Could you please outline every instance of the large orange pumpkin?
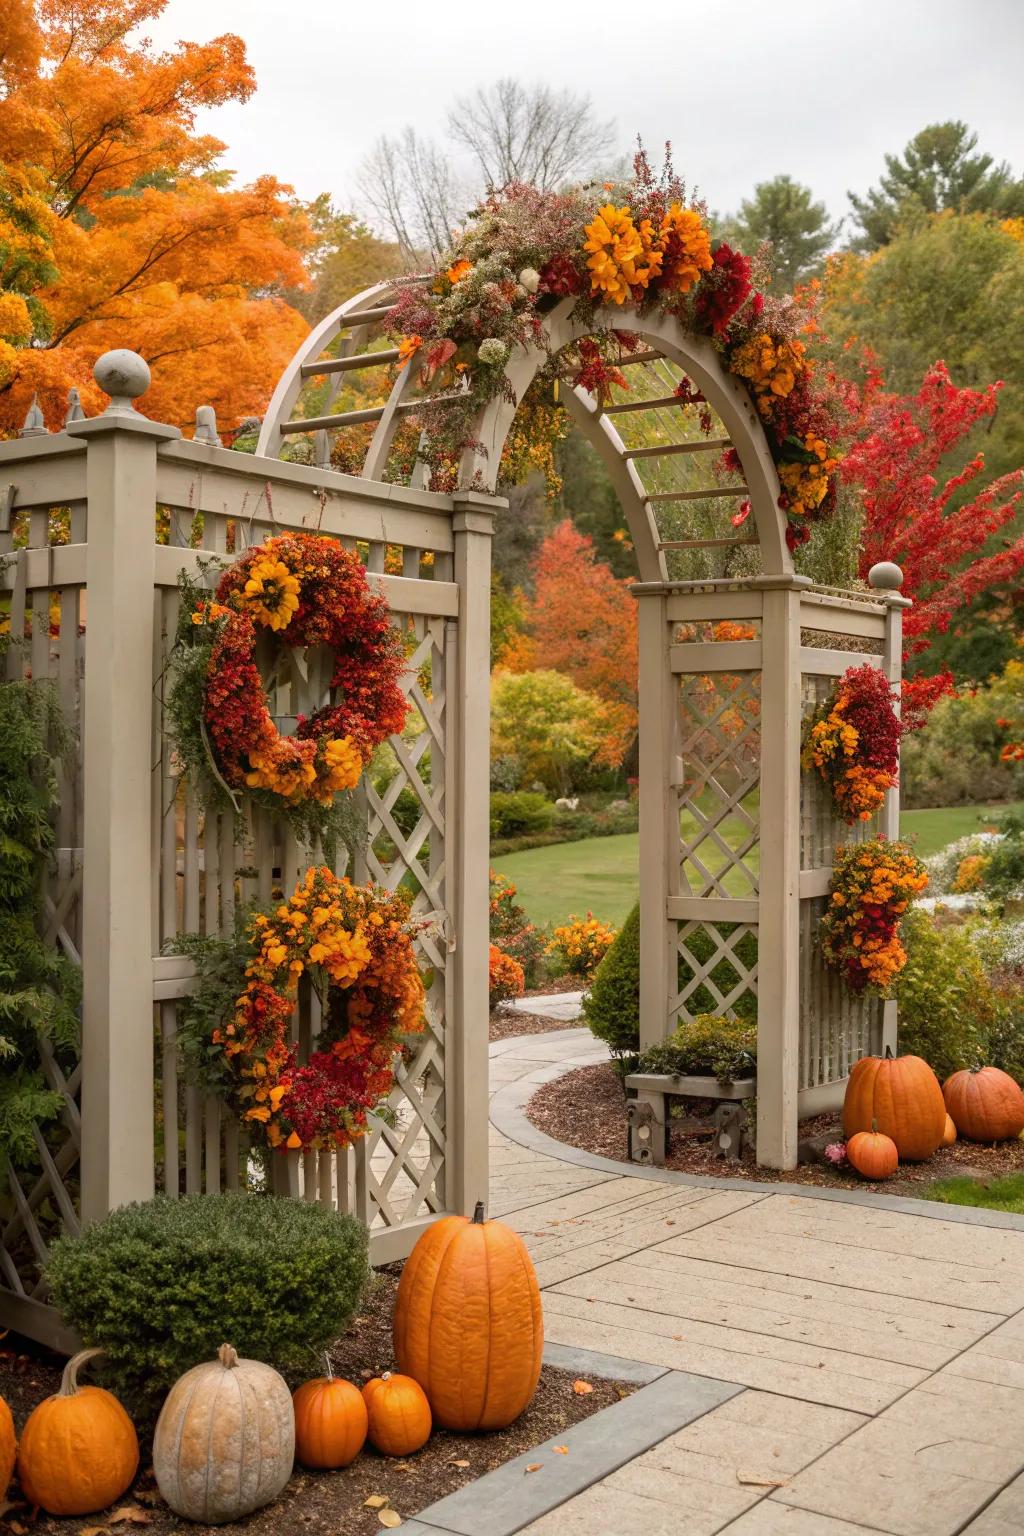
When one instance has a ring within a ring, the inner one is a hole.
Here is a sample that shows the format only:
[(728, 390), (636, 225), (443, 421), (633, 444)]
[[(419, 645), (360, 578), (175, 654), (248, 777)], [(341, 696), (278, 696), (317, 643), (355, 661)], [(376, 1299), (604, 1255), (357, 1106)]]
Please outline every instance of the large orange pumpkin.
[(59, 1392), (40, 1403), (33, 1411), (23, 1429), (18, 1455), (19, 1480), (26, 1500), (57, 1516), (84, 1515), (101, 1511), (126, 1492), (136, 1474), (140, 1452), (135, 1430), (123, 1406), (112, 1393), (94, 1386), (79, 1387), (76, 1374), (85, 1363), (103, 1351), (91, 1348), (73, 1357), (65, 1367)]
[(874, 1121), (879, 1131), (895, 1143), (900, 1161), (924, 1160), (934, 1153), (943, 1140), (946, 1112), (942, 1090), (932, 1069), (922, 1058), (912, 1055), (893, 1057), (889, 1053), (884, 1057), (865, 1057), (856, 1062), (849, 1076), (843, 1107), (843, 1127), (847, 1141), (858, 1132), (870, 1130)]
[(363, 1395), (351, 1382), (331, 1376), (308, 1381), (298, 1388), (293, 1397), (295, 1420), (295, 1446), (297, 1458), (308, 1467), (337, 1469), (347, 1466), (354, 1460), (365, 1443), (368, 1427), (368, 1414)]
[(874, 1181), (884, 1180), (892, 1176), (898, 1166), (898, 1155), (896, 1146), (892, 1139), (873, 1128), (870, 1132), (856, 1132), (847, 1142), (846, 1151), (847, 1158), (851, 1165), (863, 1178)]
[(428, 1396), (435, 1422), (443, 1428), (465, 1431), (502, 1429), (516, 1419), (531, 1401), (539, 1379), (543, 1347), (543, 1319), (540, 1295), (533, 1266), (521, 1237), (499, 1221), (485, 1221), (483, 1205), (478, 1203), (472, 1221), (460, 1216), (446, 1217), (431, 1226), (420, 1236), (402, 1272), (392, 1326), (398, 1368), (419, 1382)]
[(12, 1476), (16, 1458), (16, 1440), (14, 1423), (10, 1408), (4, 1399), (0, 1397), (0, 1501), (5, 1497)]
[(1024, 1128), (1024, 1094), (1012, 1077), (997, 1068), (986, 1066), (979, 1069), (959, 1071), (946, 1080), (943, 1091), (946, 1107), (960, 1134), (973, 1141), (988, 1142), (1017, 1137)]
[(426, 1396), (419, 1384), (407, 1375), (386, 1373), (365, 1383), (362, 1393), (368, 1416), (368, 1437), (372, 1445), (383, 1454), (394, 1456), (407, 1456), (419, 1450), (429, 1438), (432, 1427), (432, 1415)]

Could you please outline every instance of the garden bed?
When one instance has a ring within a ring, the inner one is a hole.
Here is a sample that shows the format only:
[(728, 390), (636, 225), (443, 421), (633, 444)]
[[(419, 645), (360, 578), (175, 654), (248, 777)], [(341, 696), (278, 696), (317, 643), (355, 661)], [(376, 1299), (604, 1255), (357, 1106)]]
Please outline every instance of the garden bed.
[[(476, 1435), (436, 1431), (421, 1452), (404, 1459), (382, 1457), (367, 1447), (349, 1468), (334, 1472), (312, 1472), (298, 1466), (279, 1500), (231, 1527), (264, 1536), (303, 1532), (318, 1536), (369, 1536), (385, 1528), (377, 1507), (367, 1507), (366, 1501), (381, 1498), (404, 1519), (583, 1419), (629, 1395), (634, 1385), (588, 1377), (591, 1392), (578, 1393), (571, 1374), (545, 1366), (533, 1402), (517, 1421), (503, 1432)], [(180, 1520), (162, 1503), (150, 1470), (149, 1446), (144, 1444), (139, 1477), (115, 1508), (99, 1515), (58, 1519), (41, 1514), (33, 1521), (30, 1508), (19, 1502), (16, 1480), (0, 1510), (0, 1530), (13, 1536), (107, 1536), (142, 1526), (154, 1536), (198, 1536), (223, 1529)], [(353, 1323), (331, 1350), (332, 1371), (359, 1384), (393, 1365), (391, 1322), (401, 1265), (392, 1265), (377, 1273)], [(62, 1358), (9, 1334), (0, 1353), (0, 1394), (10, 1405), (19, 1432), (31, 1408), (59, 1387)]]
[[(835, 1169), (816, 1162), (783, 1173), (758, 1166), (751, 1150), (734, 1163), (715, 1157), (710, 1136), (686, 1132), (671, 1123), (665, 1167), (680, 1172), (724, 1178), (732, 1177), (769, 1183), (785, 1182), (833, 1188), (854, 1188), (915, 1197), (925, 1196), (931, 1184), (954, 1177), (996, 1178), (1024, 1171), (1024, 1141), (1014, 1140), (991, 1145), (960, 1141), (948, 1148), (941, 1148), (926, 1163), (901, 1165), (894, 1179), (875, 1184), (844, 1168)], [(630, 1163), (625, 1099), (618, 1075), (611, 1064), (603, 1063), (574, 1070), (542, 1087), (529, 1101), (525, 1111), (532, 1124), (555, 1139), (602, 1157)], [(800, 1138), (827, 1136), (843, 1141), (840, 1115), (825, 1114), (800, 1122)], [(699, 1111), (711, 1107), (690, 1104)]]

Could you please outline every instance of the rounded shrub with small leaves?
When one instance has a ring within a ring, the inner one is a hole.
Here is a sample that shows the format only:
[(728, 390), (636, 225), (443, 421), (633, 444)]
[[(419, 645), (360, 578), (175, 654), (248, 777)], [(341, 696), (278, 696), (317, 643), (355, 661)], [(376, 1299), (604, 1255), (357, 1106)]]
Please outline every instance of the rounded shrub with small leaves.
[(87, 1345), (105, 1349), (102, 1377), (141, 1426), (153, 1420), (166, 1391), (183, 1372), (214, 1356), (220, 1344), (229, 1341), (241, 1356), (263, 1361), (279, 1369), (306, 1370), (347, 1326), (359, 1302), (368, 1276), (368, 1236), (362, 1222), (315, 1203), (253, 1194), (208, 1194), (129, 1205), (86, 1228), (79, 1237), (63, 1236), (53, 1247), (47, 1272), (52, 1298), (66, 1324), (76, 1329)]
[(640, 1069), (649, 1072), (713, 1076), (721, 1083), (726, 1084), (751, 1075), (756, 1069), (757, 1025), (747, 1020), (708, 1013), (697, 1016), (691, 1021), (681, 1021), (674, 1032), (663, 1042), (644, 1053)]

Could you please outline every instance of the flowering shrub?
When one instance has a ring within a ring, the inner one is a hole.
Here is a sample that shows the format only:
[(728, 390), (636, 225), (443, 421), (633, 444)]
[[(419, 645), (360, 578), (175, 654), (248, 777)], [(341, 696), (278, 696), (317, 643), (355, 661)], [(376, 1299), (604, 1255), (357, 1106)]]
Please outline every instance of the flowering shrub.
[[(571, 384), (605, 399), (611, 386), (628, 387), (618, 363), (640, 343), (636, 334), (614, 327), (614, 312), (628, 305), (673, 315), (690, 331), (710, 339), (728, 369), (748, 383), (782, 479), (781, 508), (787, 513), (791, 545), (805, 541), (809, 523), (834, 509), (837, 456), (833, 449), (841, 408), (838, 391), (829, 376), (819, 376), (800, 336), (815, 328), (805, 303), (772, 298), (754, 289), (754, 262), (724, 242), (713, 242), (704, 206), (691, 200), (668, 160), (657, 178), (641, 150), (629, 180), (555, 192), (514, 183), (490, 195), (471, 216), (430, 286), (410, 285), (399, 294), (391, 322), (399, 337), (400, 362), (416, 358), (422, 384), (439, 383), (460, 392), (459, 401), (422, 410), (434, 488), (451, 489), (477, 413), (506, 389), (504, 368), (515, 348), (543, 345), (542, 317), (562, 298), (575, 299), (577, 317), (594, 330), (547, 363), (542, 379), (568, 372)], [(691, 389), (689, 400), (703, 402), (699, 392)]]
[(835, 1142), (826, 1145), (824, 1149), (824, 1155), (828, 1162), (835, 1166), (840, 1166), (846, 1162), (846, 1142)]
[(907, 844), (880, 839), (839, 848), (836, 852), (828, 907), (821, 923), (822, 950), (826, 963), (839, 972), (851, 992), (887, 995), (908, 959), (900, 938), (901, 922), (912, 901), (928, 884), (927, 872)]
[(847, 670), (806, 726), (801, 762), (804, 769), (816, 768), (829, 785), (838, 813), (847, 823), (869, 819), (883, 804), (886, 792), (896, 784), (901, 726), (894, 709), (891, 685), (879, 668), (868, 664)]
[[(394, 1083), (394, 1071), (406, 1038), (422, 1031), (424, 990), (416, 963), (408, 893), (352, 884), (322, 865), (308, 870), (288, 899), (275, 908), (253, 911), (245, 924), (239, 945), (187, 935), (177, 947), (196, 956), (200, 977), (199, 993), (182, 1004), (182, 1029), (205, 1086), (215, 1087), (248, 1126), (261, 1128), (271, 1148), (344, 1147), (366, 1133), (367, 1115), (386, 1099)], [(322, 1024), (317, 1047), (300, 1066), (290, 1029), (301, 975), (308, 975), (320, 999)]]
[(990, 861), (984, 854), (969, 854), (960, 862), (954, 879), (950, 886), (951, 893), (960, 894), (980, 890), (984, 882), (984, 875)]
[(586, 919), (581, 919), (571, 916), (566, 924), (556, 927), (551, 941), (546, 948), (546, 953), (556, 958), (567, 972), (590, 978), (616, 938), (616, 929), (596, 919), (589, 910)]
[(524, 908), (515, 901), (517, 887), (502, 875), (491, 870), (489, 876), (489, 935), (491, 943), (522, 966), (526, 983), (530, 985), (535, 984), (544, 946), (542, 936), (528, 918)]
[[(297, 532), (275, 538), (248, 551), (222, 575), (214, 601), (203, 600), (187, 576), (181, 580), (182, 602), (175, 651), (176, 674), (169, 703), (179, 754), (216, 798), (242, 791), (261, 796), (271, 809), (291, 808), (309, 801), (328, 808), (339, 791), (353, 788), (375, 747), (403, 726), (409, 708), (399, 684), (404, 659), (401, 634), (391, 626), (386, 602), (371, 591), (359, 557), (331, 539)], [(282, 737), (270, 714), (254, 653), (258, 635), (268, 631), (292, 647), (324, 645), (333, 650), (332, 703), (299, 720), (294, 737)]]
[(525, 987), (524, 968), (512, 957), (492, 944), (489, 947), (489, 1002), (492, 1009), (500, 1002), (523, 995)]

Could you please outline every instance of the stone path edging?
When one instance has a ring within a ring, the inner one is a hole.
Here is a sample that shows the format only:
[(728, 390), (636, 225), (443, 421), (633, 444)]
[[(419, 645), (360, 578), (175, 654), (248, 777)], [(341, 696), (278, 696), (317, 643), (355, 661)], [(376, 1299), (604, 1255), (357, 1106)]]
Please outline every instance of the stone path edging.
[[(608, 1159), (558, 1141), (533, 1125), (524, 1112), (527, 1102), (539, 1088), (573, 1070), (599, 1060), (590, 1031), (583, 1029), (506, 1038), (491, 1045), (491, 1055), (514, 1056), (521, 1049), (526, 1072), (491, 1095), (490, 1118), (496, 1129), (514, 1143), (560, 1161), (608, 1173), (615, 1177), (630, 1176), (653, 1182), (764, 1194), (773, 1193), (802, 1198), (874, 1207), (925, 1218), (969, 1225), (1024, 1231), (1024, 1216), (977, 1207), (956, 1206), (914, 1198), (808, 1186), (781, 1180), (769, 1182), (691, 1174)], [(530, 1051), (555, 1041), (569, 1044), (575, 1039), (593, 1049), (540, 1067), (532, 1063)]]

